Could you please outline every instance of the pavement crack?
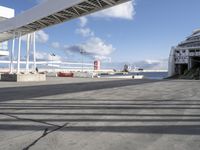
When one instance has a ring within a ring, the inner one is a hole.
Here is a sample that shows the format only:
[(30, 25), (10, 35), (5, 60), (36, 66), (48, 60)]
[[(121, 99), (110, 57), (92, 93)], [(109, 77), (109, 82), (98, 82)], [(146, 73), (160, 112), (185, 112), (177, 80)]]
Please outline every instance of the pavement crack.
[(36, 119), (23, 118), (16, 116), (4, 113), (0, 113), (0, 115), (8, 116), (9, 117), (13, 118), (17, 120), (21, 120), (35, 122), (48, 125), (52, 126), (61, 127), (58, 125), (54, 124), (43, 121), (40, 121)]
[(49, 134), (59, 130), (63, 128), (69, 124), (70, 123), (67, 123), (63, 124), (64, 125), (58, 127), (54, 129), (49, 131), (48, 127), (47, 129), (46, 127), (42, 135), (35, 140), (29, 145), (26, 147), (22, 149), (24, 150), (28, 150), (33, 146), (40, 140)]

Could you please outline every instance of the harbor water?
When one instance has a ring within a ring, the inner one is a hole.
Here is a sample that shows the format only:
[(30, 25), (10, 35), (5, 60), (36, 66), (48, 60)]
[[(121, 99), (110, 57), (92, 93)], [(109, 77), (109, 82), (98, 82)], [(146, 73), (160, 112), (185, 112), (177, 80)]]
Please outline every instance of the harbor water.
[[(168, 76), (168, 72), (131, 72), (123, 75), (121, 74), (123, 76), (138, 75), (142, 75), (145, 77), (143, 78), (150, 79), (158, 79), (158, 80), (166, 78)], [(114, 74), (116, 75), (100, 75), (103, 77), (118, 76), (120, 75), (118, 74)]]
[(138, 72), (136, 73), (129, 73), (129, 75), (142, 75), (145, 77), (143, 78), (152, 79), (163, 79), (167, 77), (168, 76), (168, 72)]

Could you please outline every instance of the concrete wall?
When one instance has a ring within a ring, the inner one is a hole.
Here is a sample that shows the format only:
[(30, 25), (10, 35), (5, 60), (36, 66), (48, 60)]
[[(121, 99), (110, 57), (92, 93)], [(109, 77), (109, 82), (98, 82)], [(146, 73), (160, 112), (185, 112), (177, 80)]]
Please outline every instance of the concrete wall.
[(46, 74), (2, 74), (1, 77), (1, 81), (6, 81), (21, 82), (33, 82), (46, 81)]

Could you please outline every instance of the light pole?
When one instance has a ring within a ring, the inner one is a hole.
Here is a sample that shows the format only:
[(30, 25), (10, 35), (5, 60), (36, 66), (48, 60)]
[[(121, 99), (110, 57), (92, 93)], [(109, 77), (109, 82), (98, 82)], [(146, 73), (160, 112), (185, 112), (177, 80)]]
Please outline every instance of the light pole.
[(53, 71), (53, 57), (57, 56), (53, 53), (52, 53), (50, 54), (52, 59), (51, 58), (52, 69), (52, 73)]
[(83, 71), (83, 55), (85, 52), (82, 48), (80, 51), (81, 57), (82, 61), (81, 59), (82, 63), (82, 73)]

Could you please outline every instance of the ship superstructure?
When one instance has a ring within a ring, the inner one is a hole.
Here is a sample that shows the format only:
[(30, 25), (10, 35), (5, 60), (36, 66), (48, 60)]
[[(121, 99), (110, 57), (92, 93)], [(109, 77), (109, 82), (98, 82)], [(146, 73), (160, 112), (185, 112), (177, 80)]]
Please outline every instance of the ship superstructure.
[(169, 58), (169, 76), (180, 75), (185, 75), (185, 76), (190, 73), (190, 77), (195, 76), (196, 73), (197, 75), (199, 68), (200, 70), (200, 29), (194, 31), (191, 36), (187, 37), (186, 40), (180, 43), (175, 47), (172, 47)]

